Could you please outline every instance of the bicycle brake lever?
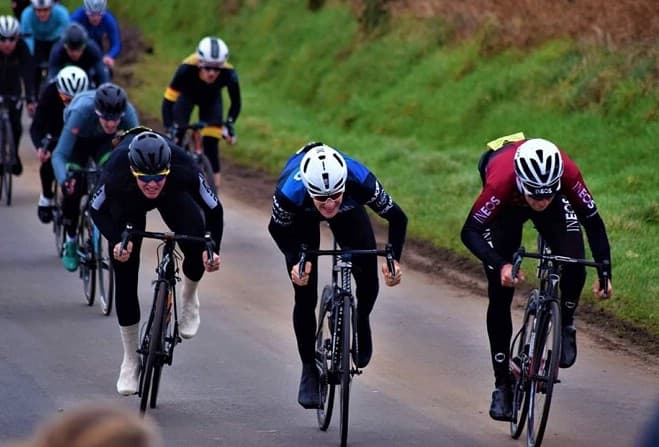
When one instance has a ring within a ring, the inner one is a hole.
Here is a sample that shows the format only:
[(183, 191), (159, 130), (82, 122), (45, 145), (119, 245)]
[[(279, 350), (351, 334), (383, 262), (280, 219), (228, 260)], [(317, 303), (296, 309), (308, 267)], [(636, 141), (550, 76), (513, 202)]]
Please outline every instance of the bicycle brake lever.
[(130, 238), (131, 233), (133, 229), (133, 225), (131, 223), (127, 223), (125, 229), (122, 233), (122, 238), (120, 248), (120, 252), (126, 249), (126, 246)]

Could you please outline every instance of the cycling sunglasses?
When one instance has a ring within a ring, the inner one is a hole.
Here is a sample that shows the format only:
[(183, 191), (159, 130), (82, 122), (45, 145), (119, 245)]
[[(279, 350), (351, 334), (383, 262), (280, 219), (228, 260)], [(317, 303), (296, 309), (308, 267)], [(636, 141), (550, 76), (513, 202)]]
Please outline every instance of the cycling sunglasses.
[(200, 66), (200, 69), (207, 71), (219, 72), (221, 71), (221, 67), (219, 66)]
[(336, 193), (328, 195), (311, 195), (312, 199), (319, 202), (323, 203), (331, 199), (333, 201), (337, 201), (343, 194), (343, 192), (336, 192)]
[(522, 182), (522, 186), (526, 195), (532, 199), (537, 201), (546, 200), (552, 198), (557, 194), (560, 187), (560, 180), (550, 185), (539, 187), (535, 185), (529, 185)]
[(119, 121), (124, 116), (124, 112), (117, 114), (104, 114), (98, 110), (95, 110), (95, 112), (98, 117), (103, 119), (107, 121)]
[(135, 178), (145, 183), (154, 182), (161, 182), (169, 173), (171, 168), (167, 168), (159, 173), (153, 174), (147, 174), (136, 171), (131, 168), (132, 173)]
[(4, 42), (8, 41), (9, 42), (13, 42), (18, 40), (18, 36), (13, 36), (9, 37), (5, 36), (0, 36), (0, 42)]

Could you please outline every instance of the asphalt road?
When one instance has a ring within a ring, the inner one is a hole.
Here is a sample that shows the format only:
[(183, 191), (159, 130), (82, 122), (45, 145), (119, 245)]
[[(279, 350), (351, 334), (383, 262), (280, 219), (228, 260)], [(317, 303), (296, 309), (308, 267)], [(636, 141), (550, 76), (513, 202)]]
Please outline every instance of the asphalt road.
[[(339, 439), (337, 416), (327, 432), (317, 430), (315, 411), (301, 409), (296, 401), (300, 368), (292, 328), (292, 290), (284, 270), (283, 259), (266, 231), (270, 210), (252, 208), (231, 196), (231, 184), (225, 184), (222, 195), (226, 222), (221, 272), (205, 275), (200, 287), (202, 325), (198, 336), (177, 346), (172, 367), (165, 367), (158, 408), (150, 412), (163, 431), (167, 446), (337, 446)], [(400, 287), (382, 289), (373, 316), (374, 360), (353, 383), (349, 440), (350, 446), (507, 446), (524, 444), (509, 438), (508, 424), (492, 421), (487, 414), (492, 384), (485, 324), (486, 300), (478, 296), (422, 273), (406, 270)], [(0, 324), (3, 341), (0, 345), (0, 441), (26, 436), (41, 420), (84, 401), (105, 399), (122, 403), (138, 412), (138, 398), (117, 396), (115, 384), (121, 359), (120, 339), (115, 313), (105, 318), (96, 307), (85, 306), (78, 274), (65, 272), (55, 252), (51, 227), (40, 223), (36, 216), (39, 182), (31, 146), (22, 149), (27, 172), (16, 180), (13, 207), (0, 206)], [(556, 388), (544, 446), (632, 446), (659, 398), (659, 375), (655, 363), (612, 349), (580, 330), (578, 361), (573, 368), (561, 371), (561, 383)], [(144, 246), (140, 288), (144, 315), (151, 298), (150, 281), (154, 276), (154, 244)], [(156, 212), (149, 222), (150, 228), (162, 228)]]

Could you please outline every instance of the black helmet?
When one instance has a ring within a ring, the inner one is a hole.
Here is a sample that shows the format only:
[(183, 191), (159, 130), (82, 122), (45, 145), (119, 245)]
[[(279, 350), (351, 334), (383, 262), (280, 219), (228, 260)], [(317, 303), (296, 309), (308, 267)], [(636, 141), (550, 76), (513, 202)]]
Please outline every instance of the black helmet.
[(127, 103), (127, 97), (125, 92), (122, 88), (115, 84), (107, 82), (103, 84), (96, 90), (94, 103), (97, 114), (106, 119), (115, 120), (121, 118), (125, 111)]
[(87, 32), (83, 26), (76, 22), (73, 22), (68, 25), (63, 34), (62, 39), (65, 46), (69, 49), (74, 50), (78, 50), (82, 48), (86, 45), (87, 41)]
[(155, 132), (145, 131), (136, 135), (130, 143), (128, 155), (131, 167), (136, 171), (145, 174), (155, 174), (160, 173), (169, 167), (171, 158), (171, 150), (166, 140)]

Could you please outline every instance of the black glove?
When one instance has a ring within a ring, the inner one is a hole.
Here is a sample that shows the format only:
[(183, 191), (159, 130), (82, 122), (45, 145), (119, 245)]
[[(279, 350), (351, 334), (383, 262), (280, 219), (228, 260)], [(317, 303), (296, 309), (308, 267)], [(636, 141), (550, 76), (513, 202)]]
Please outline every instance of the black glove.
[(229, 140), (231, 143), (235, 142), (236, 137), (234, 127), (234, 122), (233, 118), (228, 118), (224, 123), (222, 133), (222, 135), (225, 140)]

